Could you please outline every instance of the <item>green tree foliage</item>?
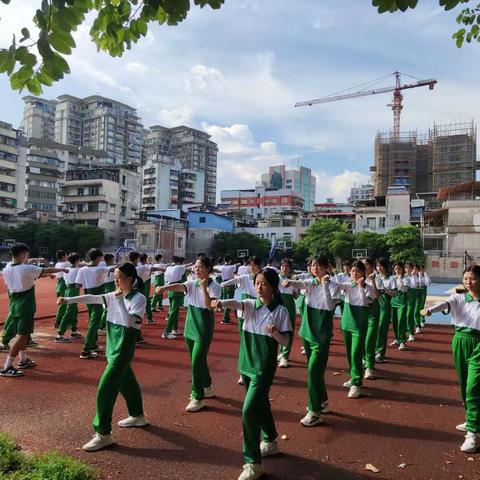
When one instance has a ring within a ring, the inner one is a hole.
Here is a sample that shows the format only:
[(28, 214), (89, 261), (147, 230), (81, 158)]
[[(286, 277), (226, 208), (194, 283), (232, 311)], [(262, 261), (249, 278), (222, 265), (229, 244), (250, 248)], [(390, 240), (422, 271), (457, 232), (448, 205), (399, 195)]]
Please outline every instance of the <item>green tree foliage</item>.
[[(14, 34), (10, 48), (0, 49), (0, 73), (5, 73), (9, 76), (12, 89), (21, 91), (25, 88), (34, 95), (41, 95), (43, 86), (50, 86), (71, 72), (65, 56), (70, 55), (76, 46), (72, 33), (85, 22), (87, 14), (93, 14), (94, 18), (89, 35), (99, 51), (106, 51), (112, 56), (120, 56), (142, 37), (146, 37), (150, 24), (175, 26), (186, 19), (190, 9), (191, 0), (39, 0), (39, 4), (33, 18), (37, 31), (32, 33), (26, 28), (22, 28), (20, 37)], [(220, 8), (226, 0), (193, 0), (193, 4), (202, 8), (208, 5), (214, 9)], [(9, 5), (12, 0), (0, 0), (4, 4)], [(1, 24), (0, 28), (4, 29), (8, 27)]]
[(0, 226), (0, 242), (10, 238), (26, 244), (30, 247), (32, 256), (39, 256), (40, 247), (48, 248), (48, 253), (47, 258), (53, 259), (55, 254), (56, 250), (61, 249), (68, 251), (76, 251), (84, 255), (90, 247), (102, 247), (104, 240), (104, 232), (100, 228), (88, 225), (79, 225), (75, 226), (60, 224), (41, 224), (34, 222), (27, 222), (16, 227), (5, 228)]
[(248, 249), (250, 256), (258, 256), (264, 260), (267, 259), (270, 248), (270, 242), (266, 239), (260, 238), (253, 234), (246, 232), (237, 233), (221, 232), (215, 236), (210, 253), (215, 257), (219, 257), (227, 254), (236, 255), (237, 250)]
[(387, 240), (385, 235), (380, 233), (365, 231), (354, 234), (354, 249), (367, 249), (367, 255), (374, 260), (380, 257), (389, 257), (389, 250), (386, 241)]
[(422, 243), (420, 231), (417, 227), (409, 225), (403, 225), (390, 230), (386, 235), (386, 242), (389, 248), (392, 262), (401, 261), (403, 262), (410, 261), (423, 264), (425, 259)]
[(306, 229), (304, 238), (301, 242), (302, 246), (307, 249), (310, 255), (314, 255), (323, 254), (333, 261), (337, 257), (344, 258), (350, 258), (353, 245), (353, 235), (349, 231), (346, 224), (334, 219), (326, 218), (316, 222)]
[[(451, 36), (456, 42), (457, 47), (461, 48), (464, 42), (470, 43), (473, 40), (480, 42), (480, 4), (472, 8), (465, 8), (461, 10), (456, 19), (457, 23), (462, 26), (459, 30)], [(418, 0), (372, 0), (372, 5), (377, 8), (379, 13), (402, 11), (403, 12), (409, 9), (413, 9), (418, 5)], [(438, 0), (440, 6), (444, 8), (447, 12), (462, 4), (470, 3), (470, 0)]]

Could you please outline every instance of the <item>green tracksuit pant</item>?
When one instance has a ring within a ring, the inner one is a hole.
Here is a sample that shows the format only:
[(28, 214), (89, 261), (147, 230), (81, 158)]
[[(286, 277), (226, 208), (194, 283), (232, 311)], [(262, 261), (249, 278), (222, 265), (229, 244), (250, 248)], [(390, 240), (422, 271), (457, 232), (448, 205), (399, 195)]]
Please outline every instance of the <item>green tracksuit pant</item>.
[(14, 317), (9, 313), (4, 323), (2, 335), (2, 342), (4, 345), (8, 345), (11, 340), (15, 337), (17, 333), (15, 324), (14, 319)]
[(204, 389), (211, 386), (212, 382), (208, 368), (207, 357), (211, 342), (211, 338), (209, 341), (199, 341), (185, 338), (191, 361), (192, 377), (192, 388), (191, 397), (201, 401), (205, 398), (204, 393)]
[(365, 348), (365, 339), (366, 333), (359, 331), (350, 331), (342, 330), (345, 344), (351, 379), (351, 384), (357, 386), (362, 386), (363, 380), (363, 360)]
[(392, 303), (391, 306), (391, 312), (394, 331), (396, 340), (400, 343), (406, 343), (407, 325), (407, 307), (405, 304), (399, 305)]
[(386, 353), (388, 338), (388, 332), (390, 327), (391, 319), (391, 310), (390, 297), (386, 294), (381, 294), (379, 301), (380, 310), (379, 317), (379, 323), (377, 339), (376, 344), (376, 354), (378, 354), (383, 358)]
[[(159, 304), (159, 307), (163, 308), (163, 295), (164, 294), (160, 295), (155, 292), (152, 298), (151, 303), (151, 309), (154, 310)], [(164, 286), (164, 275), (162, 274), (154, 276), (154, 287)]]
[(146, 303), (146, 312), (148, 322), (153, 320), (153, 316), (152, 312), (150, 295), (151, 285), (151, 281), (149, 278), (144, 284), (144, 294), (146, 298), (147, 302)]
[(243, 382), (246, 390), (246, 394), (242, 410), (243, 444), (243, 454), (246, 463), (253, 463), (260, 464), (262, 461), (260, 450), (260, 439), (267, 442), (272, 442), (278, 437), (271, 409), (269, 398), (269, 393), (271, 382), (264, 379), (254, 378), (244, 375), (242, 375)]
[[(77, 331), (78, 317), (78, 304), (74, 303), (66, 304), (66, 309), (63, 316), (60, 320), (59, 327), (57, 331), (58, 335), (64, 335), (70, 327), (72, 332)], [(65, 293), (65, 297), (73, 297), (79, 295), (79, 289), (75, 286), (67, 286)]]
[(281, 294), (283, 300), (283, 304), (287, 309), (289, 316), (292, 329), (288, 334), (289, 338), (288, 344), (286, 346), (282, 346), (280, 350), (284, 358), (288, 360), (291, 352), (295, 330), (296, 318), (296, 305), (294, 296), (289, 294)]
[[(65, 282), (63, 278), (60, 278), (56, 283), (56, 296), (57, 298), (61, 297), (65, 297), (66, 286)], [(58, 327), (65, 313), (65, 311), (67, 306), (66, 304), (62, 304), (57, 306), (57, 308), (55, 318), (55, 325)]]
[(364, 354), (365, 368), (373, 369), (375, 366), (375, 361), (376, 345), (378, 336), (380, 313), (380, 305), (378, 300), (374, 300), (372, 304), (369, 307), (368, 321), (366, 334), (365, 339), (365, 352)]
[(424, 291), (423, 287), (421, 288), (416, 289), (416, 301), (414, 313), (414, 319), (415, 327), (420, 327), (424, 317), (420, 316), (420, 312), (423, 308), (425, 303), (424, 295)]
[(304, 348), (308, 366), (308, 410), (318, 413), (321, 411), (323, 403), (328, 401), (328, 395), (324, 377), (328, 361), (330, 344), (330, 339), (326, 335), (322, 343), (310, 342), (302, 337), (302, 344)]
[[(231, 285), (232, 286), (223, 287), (221, 290), (221, 300), (225, 300), (232, 299), (234, 298), (235, 290), (235, 286)], [(229, 323), (231, 322), (230, 313), (231, 309), (225, 308), (223, 312), (223, 317), (222, 321), (225, 323)]]
[[(87, 304), (87, 310), (89, 315), (89, 319), (87, 332), (85, 336), (84, 345), (84, 351), (90, 351), (94, 349), (97, 345), (98, 333), (101, 323), (103, 311), (103, 306), (96, 304)], [(93, 288), (85, 289), (85, 293), (88, 294), (98, 295), (102, 294), (103, 286)]]
[(480, 433), (480, 332), (464, 332), (456, 331), (452, 341), (452, 348), (455, 366), (459, 379), (462, 397), (466, 411), (467, 432)]
[(184, 305), (184, 294), (180, 292), (168, 292), (169, 306), (169, 311), (167, 316), (166, 321), (165, 333), (169, 333), (174, 330), (178, 330), (178, 320), (180, 307)]
[(413, 335), (415, 330), (415, 316), (417, 297), (417, 289), (412, 288), (407, 291), (407, 305), (406, 309), (407, 323), (407, 335)]

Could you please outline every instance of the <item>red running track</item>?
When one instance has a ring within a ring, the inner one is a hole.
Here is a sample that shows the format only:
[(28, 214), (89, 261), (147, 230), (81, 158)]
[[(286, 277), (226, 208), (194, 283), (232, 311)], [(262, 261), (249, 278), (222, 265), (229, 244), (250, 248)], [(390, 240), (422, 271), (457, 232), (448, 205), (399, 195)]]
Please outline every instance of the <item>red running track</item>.
[[(137, 349), (134, 367), (143, 391), (145, 411), (151, 423), (149, 427), (137, 430), (114, 428), (114, 436), (119, 445), (104, 451), (86, 454), (80, 448), (92, 435), (91, 422), (94, 414), (96, 386), (105, 364), (103, 359), (79, 360), (80, 343), (56, 345), (50, 319), (38, 320), (35, 333), (42, 346), (29, 354), (39, 363), (23, 379), (0, 379), (2, 409), (0, 415), (1, 429), (10, 432), (26, 450), (56, 449), (97, 466), (104, 479), (126, 480), (141, 479), (236, 479), (242, 467), (240, 413), (243, 397), (243, 388), (237, 385), (236, 361), (238, 350), (238, 327), (217, 325), (209, 360), (217, 398), (206, 401), (209, 407), (200, 413), (188, 414), (184, 411), (190, 392), (190, 375), (188, 357), (183, 339), (169, 341), (160, 339), (165, 313), (156, 314), (157, 326), (144, 326), (144, 335), (150, 343)], [(480, 479), (480, 456), (463, 454), (458, 450), (463, 438), (454, 426), (464, 421), (460, 395), (450, 351), (451, 330), (447, 327), (428, 326), (406, 353), (389, 349), (388, 363), (377, 366), (378, 379), (367, 382), (363, 397), (357, 400), (348, 399), (342, 384), (347, 378), (344, 347), (337, 328), (331, 351), (327, 377), (332, 413), (325, 417), (325, 425), (308, 429), (298, 424), (305, 411), (307, 374), (298, 336), (295, 341), (291, 368), (278, 370), (270, 396), (279, 434), (288, 436), (279, 442), (284, 454), (264, 461), (270, 479), (436, 479)], [(37, 283), (38, 315), (53, 313), (55, 309), (54, 280), (42, 279)], [(120, 397), (114, 412), (114, 422), (125, 417), (126, 409)], [(5, 291), (0, 294), (0, 314), (3, 318), (8, 310)], [(368, 462), (380, 471), (374, 474), (364, 469)], [(83, 331), (87, 315), (81, 314), (80, 323)]]

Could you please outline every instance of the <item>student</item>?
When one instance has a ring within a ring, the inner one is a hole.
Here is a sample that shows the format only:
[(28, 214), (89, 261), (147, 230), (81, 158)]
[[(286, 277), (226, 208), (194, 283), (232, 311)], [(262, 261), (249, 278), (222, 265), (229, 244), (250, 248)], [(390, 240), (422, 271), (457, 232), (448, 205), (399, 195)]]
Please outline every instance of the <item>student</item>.
[(379, 301), (380, 293), (383, 288), (383, 284), (380, 278), (375, 274), (373, 261), (368, 258), (363, 258), (362, 261), (365, 266), (366, 282), (372, 289), (373, 296), (370, 305), (369, 303), (368, 324), (365, 339), (364, 368), (365, 367), (364, 379), (370, 380), (374, 379), (375, 357), (375, 351), (378, 334), (380, 313), (380, 305)]
[[(9, 377), (16, 377), (24, 375), (23, 369), (35, 367), (36, 363), (25, 355), (29, 336), (34, 332), (34, 316), (36, 308), (34, 281), (40, 277), (60, 272), (68, 273), (68, 269), (44, 268), (28, 264), (29, 247), (22, 243), (15, 243), (10, 250), (11, 260), (2, 271), (3, 277), (7, 288), (10, 307), (9, 314), (16, 336), (10, 349), (3, 368), (0, 372), (0, 376)], [(13, 365), (18, 354), (19, 358), (16, 369)]]
[(425, 327), (425, 317), (420, 316), (420, 311), (424, 308), (427, 296), (427, 290), (429, 285), (431, 285), (431, 280), (427, 273), (425, 272), (424, 265), (418, 265), (418, 270), (419, 282), (421, 290), (421, 294), (418, 299), (419, 305), (418, 303), (417, 314), (415, 319), (416, 327), (416, 333), (421, 333), (421, 328)]
[[(303, 319), (305, 309), (306, 309), (305, 297), (306, 291), (305, 289), (300, 289), (298, 298), (296, 300), (296, 306), (298, 310), (301, 319)], [(316, 276), (312, 271), (312, 260), (311, 258), (307, 260), (307, 272), (303, 272), (296, 276), (298, 280), (312, 279)], [(305, 356), (305, 349), (302, 343), (301, 350), (301, 354)]]
[(93, 421), (93, 428), (96, 433), (90, 441), (83, 446), (84, 451), (97, 451), (114, 443), (111, 433), (112, 427), (112, 415), (117, 396), (120, 392), (126, 401), (129, 416), (124, 420), (118, 422), (119, 427), (142, 427), (148, 425), (143, 410), (141, 390), (131, 366), (135, 350), (137, 336), (145, 311), (146, 299), (142, 292), (143, 287), (142, 280), (138, 277), (135, 266), (128, 262), (117, 266), (114, 273), (116, 290), (105, 294), (80, 296), (67, 298), (60, 298), (57, 302), (66, 304), (77, 303), (103, 306), (107, 307), (107, 365), (98, 385), (96, 404), (96, 415)]
[[(87, 253), (89, 262), (86, 266), (81, 267), (77, 275), (76, 282), (80, 287), (84, 289), (84, 293), (88, 295), (101, 295), (103, 292), (103, 286), (108, 274), (114, 268), (100, 265), (103, 259), (103, 253), (100, 249), (92, 248)], [(87, 304), (87, 308), (89, 316), (88, 328), (85, 337), (83, 350), (80, 356), (81, 359), (89, 359), (98, 357), (99, 346), (97, 345), (98, 335), (98, 331), (101, 325), (101, 321), (103, 312), (103, 308), (101, 304)]]
[(459, 379), (462, 397), (465, 408), (466, 422), (456, 426), (458, 430), (466, 432), (465, 441), (460, 447), (461, 451), (468, 453), (476, 452), (480, 446), (480, 378), (479, 374), (480, 368), (480, 265), (467, 267), (463, 275), (463, 284), (468, 292), (459, 294), (453, 294), (444, 301), (421, 311), (421, 316), (429, 316), (433, 313), (446, 310), (446, 314), (450, 313), (455, 333), (452, 340), (452, 349), (456, 371)]
[(155, 268), (148, 263), (148, 256), (146, 253), (130, 252), (129, 255), (129, 259), (136, 267), (138, 276), (142, 279), (144, 287), (143, 292), (147, 300), (146, 308), (147, 322), (148, 325), (154, 325), (153, 315), (151, 307), (150, 291), (151, 289), (151, 276)]
[[(223, 265), (218, 265), (213, 269), (221, 274), (221, 280), (219, 283), (221, 284), (225, 281), (231, 280), (235, 275), (237, 269), (237, 265), (233, 264), (233, 259), (229, 254), (225, 254), (223, 258)], [(235, 285), (229, 285), (221, 288), (221, 299), (225, 300), (234, 298), (235, 290)], [(232, 323), (230, 316), (230, 309), (224, 309), (223, 316), (221, 324), (231, 325)]]
[[(61, 318), (55, 342), (60, 343), (70, 343), (75, 338), (80, 338), (83, 336), (77, 331), (78, 319), (78, 306), (74, 303), (70, 304), (62, 303), (58, 305), (62, 305), (66, 307), (62, 318)], [(79, 295), (80, 291), (79, 285), (77, 283), (77, 278), (80, 267), (81, 259), (79, 253), (73, 252), (68, 255), (69, 268), (69, 272), (64, 274), (65, 285), (66, 287), (64, 297), (75, 297)], [(69, 327), (71, 330), (71, 337), (66, 337), (64, 336)]]
[(238, 267), (238, 272), (237, 270), (238, 276), (248, 274), (250, 273), (250, 259), (248, 256), (244, 256), (243, 259), (243, 264)]
[[(56, 274), (55, 273), (54, 278), (56, 278), (56, 296), (57, 298), (65, 296), (65, 289), (66, 287), (64, 279), (64, 272), (60, 272)], [(63, 250), (58, 250), (56, 253), (56, 257), (57, 261), (54, 268), (64, 269), (69, 267), (69, 263), (67, 259), (67, 253)], [(61, 320), (63, 317), (66, 309), (65, 305), (59, 305), (56, 312), (54, 326), (56, 328), (58, 328)]]
[(154, 271), (153, 274), (154, 294), (152, 298), (151, 305), (151, 310), (156, 311), (163, 310), (163, 294), (162, 296), (156, 293), (156, 287), (162, 286), (166, 283), (164, 277), (167, 266), (163, 261), (163, 257), (162, 254), (156, 254), (154, 258), (156, 263), (153, 266), (159, 270)]
[(274, 258), (268, 258), (266, 267), (264, 268), (270, 268), (274, 270), (275, 270), (278, 274), (279, 270), (278, 268), (274, 266)]
[(311, 259), (311, 270), (315, 277), (298, 281), (288, 280), (283, 282), (285, 286), (292, 286), (305, 290), (305, 307), (302, 313), (302, 319), (299, 332), (305, 352), (308, 364), (308, 397), (307, 414), (300, 422), (307, 427), (312, 427), (323, 422), (320, 414), (329, 412), (328, 403), (328, 396), (324, 377), (329, 355), (329, 351), (333, 329), (333, 318), (335, 305), (333, 297), (338, 287), (336, 283), (330, 281), (330, 276), (328, 272), (328, 259), (323, 256), (316, 256)]
[(406, 297), (407, 297), (407, 306), (406, 310), (407, 322), (407, 342), (414, 342), (415, 340), (414, 331), (415, 333), (415, 314), (417, 306), (417, 302), (418, 296), (421, 292), (417, 274), (416, 273), (415, 264), (411, 262), (407, 262), (405, 265), (406, 276), (408, 276), (409, 286)]
[(292, 279), (293, 269), (293, 263), (291, 259), (283, 258), (280, 263), (280, 278), (279, 289), (283, 302), (283, 304), (287, 309), (290, 318), (292, 330), (289, 339), (289, 343), (285, 346), (281, 346), (280, 353), (277, 357), (279, 363), (279, 367), (286, 368), (289, 366), (288, 362), (291, 351), (295, 329), (296, 317), (296, 308), (295, 299), (298, 295), (298, 289), (292, 285), (285, 286), (285, 281)]
[[(114, 273), (112, 269), (108, 274), (103, 285), (103, 294), (109, 293), (115, 291), (115, 283), (113, 277)], [(99, 334), (106, 335), (106, 325), (107, 311), (108, 310), (104, 309), (102, 314), (101, 325), (99, 330)], [(114, 266), (115, 257), (113, 254), (107, 253), (104, 256), (105, 266), (112, 267)], [(74, 296), (72, 295), (65, 295), (68, 296)]]
[(365, 281), (365, 265), (360, 261), (355, 261), (352, 265), (350, 272), (351, 281), (338, 284), (345, 297), (345, 302), (340, 325), (344, 338), (348, 363), (349, 361), (351, 379), (343, 384), (344, 388), (349, 388), (348, 398), (358, 398), (361, 394), (361, 389), (363, 378), (363, 362), (366, 334), (368, 326), (369, 305), (374, 297), (372, 289)]
[(395, 340), (391, 344), (391, 346), (398, 345), (398, 349), (402, 351), (406, 350), (407, 316), (407, 293), (410, 285), (409, 277), (405, 275), (405, 268), (403, 262), (396, 262), (394, 265), (394, 274), (391, 278), (391, 285), (396, 292), (391, 301), (391, 311), (393, 327), (395, 335)]
[[(162, 335), (162, 338), (170, 340), (176, 339), (179, 334), (178, 323), (179, 309), (184, 303), (184, 299), (185, 295), (184, 291), (171, 291), (157, 288), (156, 291), (161, 294), (165, 291), (168, 291), (169, 309), (166, 319), (166, 324), (165, 329)], [(173, 265), (167, 267), (165, 274), (165, 286), (186, 281), (186, 268), (183, 264), (183, 258), (176, 256), (172, 256)]]
[(230, 300), (213, 301), (211, 307), (232, 308), (242, 310), (242, 340), (240, 346), (238, 369), (243, 378), (246, 394), (242, 410), (243, 438), (243, 452), (245, 464), (238, 480), (254, 480), (261, 477), (264, 473), (262, 458), (280, 453), (277, 441), (277, 434), (269, 399), (269, 392), (277, 366), (276, 360), (278, 344), (287, 346), (291, 329), (288, 311), (282, 304), (282, 300), (279, 290), (279, 276), (272, 268), (266, 268), (255, 275), (255, 288), (259, 298), (240, 301)]
[[(222, 257), (217, 257), (216, 266), (214, 267), (215, 277), (215, 281), (219, 284), (221, 284), (223, 280), (222, 273), (220, 269), (220, 268), (223, 264), (224, 259), (223, 261)], [(199, 258), (198, 255), (197, 258)]]
[(376, 260), (376, 269), (378, 273), (378, 277), (382, 283), (382, 287), (378, 299), (380, 309), (378, 333), (377, 337), (375, 353), (375, 363), (383, 363), (386, 352), (388, 337), (388, 333), (391, 321), (391, 297), (397, 292), (393, 287), (393, 282), (388, 272), (389, 268), (388, 261), (382, 257)]
[(221, 292), (220, 285), (209, 278), (213, 271), (213, 262), (208, 256), (198, 257), (193, 268), (197, 279), (180, 283), (170, 284), (159, 288), (162, 292), (182, 292), (187, 295), (189, 300), (184, 333), (184, 337), (190, 354), (192, 374), (192, 382), (191, 399), (186, 408), (186, 412), (197, 412), (205, 407), (204, 398), (213, 398), (214, 392), (208, 366), (207, 357), (214, 331), (214, 314), (211, 304), (214, 299), (219, 299)]
[[(335, 282), (339, 283), (345, 283), (350, 281), (350, 272), (352, 267), (352, 263), (348, 260), (344, 260), (342, 263), (342, 271), (336, 274), (334, 278)], [(345, 298), (339, 291), (339, 296), (336, 300), (336, 305), (340, 306), (340, 314), (344, 313), (343, 312)]]

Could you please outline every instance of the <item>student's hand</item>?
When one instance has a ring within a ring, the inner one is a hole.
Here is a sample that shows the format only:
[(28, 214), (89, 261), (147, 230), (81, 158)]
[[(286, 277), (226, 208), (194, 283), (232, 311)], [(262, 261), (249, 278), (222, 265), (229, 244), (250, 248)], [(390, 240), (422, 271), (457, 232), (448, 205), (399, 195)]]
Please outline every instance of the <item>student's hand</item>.
[(330, 280), (330, 276), (331, 275), (327, 274), (322, 277), (322, 284), (327, 284)]
[(117, 288), (114, 292), (114, 296), (117, 297), (119, 297), (123, 295), (123, 293), (121, 289)]
[(159, 295), (162, 295), (164, 291), (163, 288), (164, 287), (159, 286), (155, 288), (155, 293)]
[(217, 309), (221, 308), (221, 300), (217, 299), (212, 299), (210, 305), (212, 309)]
[(282, 283), (283, 287), (288, 288), (291, 284), (290, 280), (284, 280)]
[(375, 272), (372, 272), (372, 273), (368, 275), (368, 278), (373, 280), (375, 277)]
[(429, 316), (431, 315), (431, 311), (428, 309), (423, 309), (420, 311), (420, 315), (426, 317), (424, 316)]
[(362, 276), (357, 282), (357, 283), (360, 288), (364, 288), (365, 284), (365, 280)]
[(201, 279), (199, 282), (199, 286), (203, 289), (207, 289), (208, 287), (208, 279)]
[(266, 333), (270, 334), (271, 335), (275, 333), (276, 332), (278, 332), (278, 328), (274, 325), (270, 324), (271, 325), (267, 325), (265, 329)]
[(62, 269), (63, 273), (69, 273), (69, 269)]
[(61, 305), (66, 304), (66, 301), (64, 297), (59, 297), (57, 300), (57, 305)]

